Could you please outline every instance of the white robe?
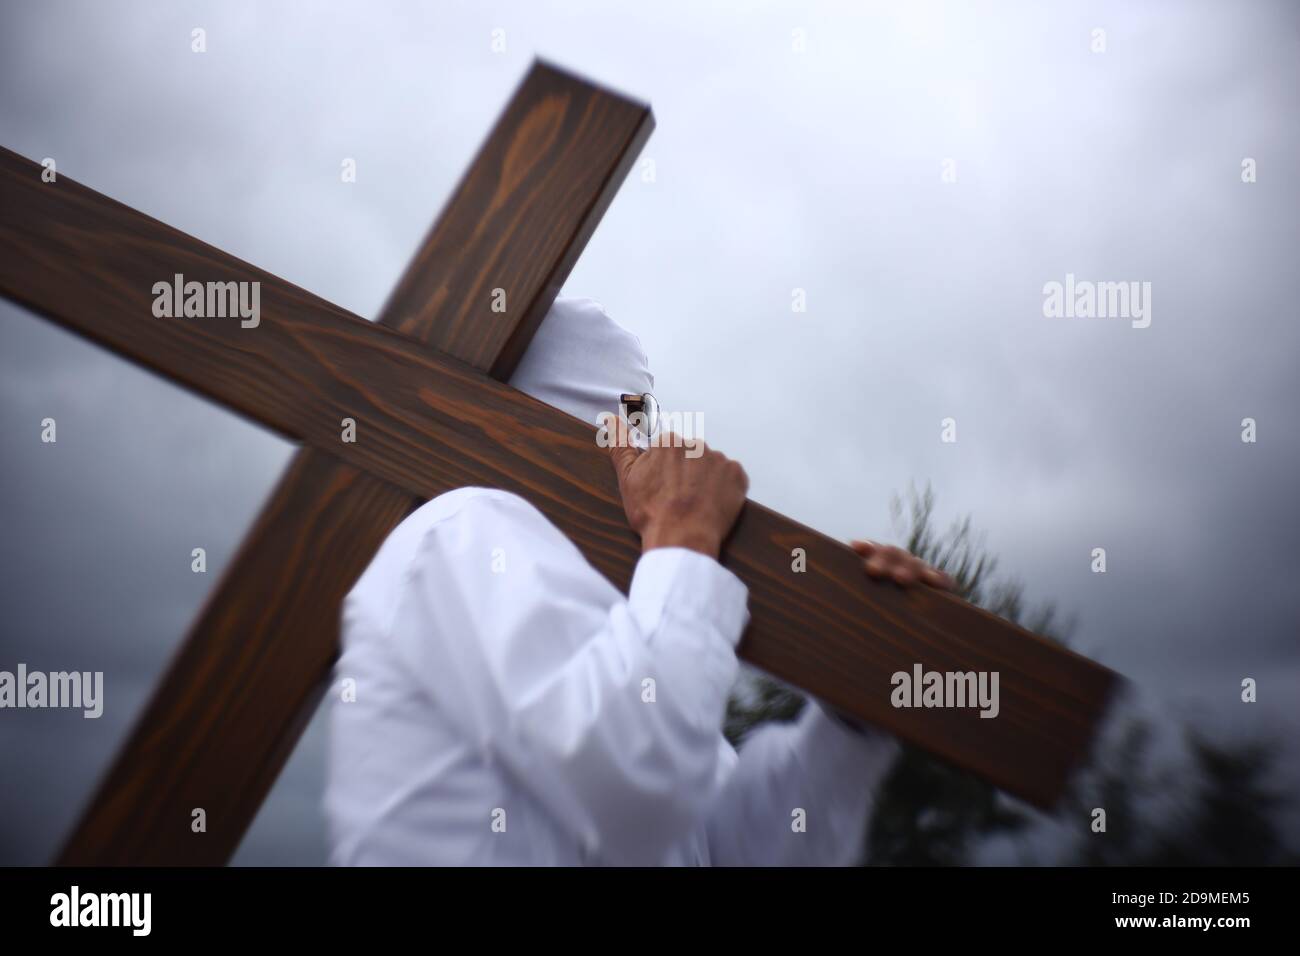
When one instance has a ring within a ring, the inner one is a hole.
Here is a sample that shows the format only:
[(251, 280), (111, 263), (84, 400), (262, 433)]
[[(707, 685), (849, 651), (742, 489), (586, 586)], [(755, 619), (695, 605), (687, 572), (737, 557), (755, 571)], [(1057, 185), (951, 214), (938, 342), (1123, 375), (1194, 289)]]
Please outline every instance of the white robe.
[[(507, 492), (466, 487), (442, 496), (416, 510), (390, 536), (344, 603), (342, 651), (331, 696), (328, 780), (325, 801), (334, 863), (368, 865), (481, 864), (532, 865), (621, 864), (849, 864), (861, 851), (874, 790), (897, 752), (897, 742), (880, 732), (856, 733), (810, 702), (795, 723), (763, 725), (735, 751), (721, 733), (727, 698), (739, 669), (734, 650), (748, 619), (746, 587), (715, 560), (682, 548), (655, 549), (641, 556), (627, 597), (592, 567), (569, 540), (529, 503)], [(345, 701), (343, 680), (354, 680), (355, 701)]]

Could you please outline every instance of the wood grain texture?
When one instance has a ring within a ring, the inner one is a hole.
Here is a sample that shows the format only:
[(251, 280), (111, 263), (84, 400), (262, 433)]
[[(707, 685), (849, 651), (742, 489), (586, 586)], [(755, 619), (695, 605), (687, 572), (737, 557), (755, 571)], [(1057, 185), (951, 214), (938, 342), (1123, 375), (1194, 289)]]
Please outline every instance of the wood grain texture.
[[(389, 532), (422, 499), (310, 447), (298, 453), (231, 565), (212, 594), (155, 694), (59, 855), (61, 863), (218, 864), (234, 852), (315, 708), (338, 648), (340, 602)], [(380, 322), (501, 377), (510, 373), (654, 125), (649, 109), (538, 63), (519, 87), (381, 313)], [(208, 811), (208, 832), (200, 838), (190, 832), (190, 808), (199, 804)], [(490, 310), (492, 289), (507, 289), (508, 312)]]
[[(56, 190), (40, 183), (37, 165), (7, 153), (0, 160), (0, 290), (58, 321), (289, 436), (304, 440), (420, 499), (470, 483), (504, 488), (525, 495), (573, 539), (596, 567), (625, 589), (639, 552), (635, 537), (626, 527), (611, 470), (589, 427), (501, 385), (471, 366), (357, 318), (261, 271), (62, 178)], [(743, 657), (837, 706), (858, 714), (1043, 807), (1055, 801), (1071, 768), (1081, 759), (1116, 677), (1110, 671), (946, 595), (928, 591), (904, 591), (864, 580), (857, 557), (844, 546), (751, 502), (727, 546), (724, 561), (749, 585), (753, 621), (740, 650)], [(234, 320), (157, 320), (150, 315), (151, 283), (179, 271), (187, 278), (262, 281), (263, 320), (258, 329), (241, 329)], [(1001, 716), (981, 721), (974, 710), (896, 710), (889, 706), (890, 675), (918, 663), (939, 670), (998, 670), (1001, 674)], [(117, 847), (85, 861), (142, 862), (135, 847)], [(359, 423), (356, 444), (339, 442), (339, 419), (347, 414)], [(790, 549), (806, 548), (810, 567), (803, 575), (790, 571)], [(295, 636), (280, 634), (291, 658)]]
[[(319, 302), (262, 274), (264, 303), (273, 303), (258, 330), (242, 330), (235, 322), (140, 322), (141, 301), (102, 308), (91, 321), (69, 317), (66, 302), (48, 301), (42, 311), (150, 367), (169, 370), (172, 377), (294, 438), (308, 442), (423, 498), (471, 483), (503, 488), (525, 495), (574, 540), (596, 567), (625, 589), (638, 554), (637, 541), (625, 524), (607, 454), (594, 446), (592, 428), (499, 383), (469, 366)], [(1041, 806), (1049, 806), (1059, 795), (1069, 769), (1082, 757), (1112, 684), (1113, 672), (949, 596), (928, 590), (907, 591), (864, 580), (852, 550), (751, 502), (728, 544), (724, 560), (750, 587), (753, 621), (741, 648), (745, 658), (835, 705), (858, 714)], [(91, 223), (90, 199), (70, 188), (58, 194), (77, 211), (55, 212), (46, 201), (44, 223), (72, 215), (104, 238), (98, 249), (80, 248), (78, 272), (50, 285), (52, 297), (82, 302), (99, 274), (115, 276), (118, 288), (134, 288), (178, 258), (216, 263), (222, 254), (177, 234), (130, 250), (131, 238), (149, 231), (137, 221), (127, 228), (110, 217)], [(935, 670), (999, 670), (1002, 714), (994, 720), (980, 719), (973, 710), (896, 710), (889, 705), (890, 675), (918, 663)], [(346, 414), (359, 423), (356, 444), (340, 443), (338, 422)], [(790, 571), (790, 550), (805, 547), (810, 567), (802, 575)], [(35, 264), (0, 265), (0, 287), (12, 287), (6, 272), (30, 273)], [(0, 182), (7, 205), (24, 206), (5, 175)], [(42, 250), (56, 247), (57, 235), (40, 225)], [(232, 260), (222, 274), (239, 279), (249, 267)]]
[[(233, 559), (232, 569), (208, 598), (193, 629), (183, 643), (61, 851), (58, 863), (73, 865), (218, 865), (230, 859), (319, 702), (338, 648), (339, 604), (390, 530), (408, 512), (410, 495), (317, 451), (298, 453)], [(205, 810), (207, 833), (193, 834), (191, 812), (196, 806)]]
[[(381, 315), (386, 325), (503, 380), (509, 377), (654, 126), (650, 108), (592, 85), (544, 63), (537, 63), (513, 99), (395, 289)], [(494, 288), (505, 291), (508, 316), (492, 311)]]

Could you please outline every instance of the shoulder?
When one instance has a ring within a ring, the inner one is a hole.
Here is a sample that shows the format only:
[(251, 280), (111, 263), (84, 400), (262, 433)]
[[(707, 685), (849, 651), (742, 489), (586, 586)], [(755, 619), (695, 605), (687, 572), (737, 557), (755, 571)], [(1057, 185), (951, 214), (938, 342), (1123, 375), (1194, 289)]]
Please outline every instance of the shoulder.
[[(498, 556), (508, 550), (515, 559), (511, 566), (517, 570), (529, 567), (540, 569), (558, 562), (586, 562), (577, 547), (535, 506), (520, 495), (498, 489), (466, 487), (445, 494), (428, 502), (409, 515), (384, 544), (409, 577), (425, 567), (472, 557), (476, 563), (486, 554), (499, 564)], [(517, 559), (527, 557), (522, 566)]]
[[(385, 621), (402, 594), (417, 576), (436, 572), (445, 578), (448, 568), (462, 575), (471, 567), (489, 567), (493, 550), (499, 548), (517, 552), (545, 551), (547, 542), (568, 541), (535, 507), (518, 495), (497, 489), (465, 487), (440, 495), (413, 511), (390, 533), (352, 589), (345, 603), (345, 619), (358, 621)], [(454, 587), (455, 581), (448, 578), (443, 586)]]
[(549, 526), (549, 522), (538, 509), (521, 496), (504, 490), (478, 487), (464, 487), (444, 494), (427, 502), (409, 515), (392, 534), (394, 538), (400, 537), (422, 542), (443, 532), (454, 530), (464, 533), (474, 533), (480, 531), (496, 531), (505, 526), (519, 530)]

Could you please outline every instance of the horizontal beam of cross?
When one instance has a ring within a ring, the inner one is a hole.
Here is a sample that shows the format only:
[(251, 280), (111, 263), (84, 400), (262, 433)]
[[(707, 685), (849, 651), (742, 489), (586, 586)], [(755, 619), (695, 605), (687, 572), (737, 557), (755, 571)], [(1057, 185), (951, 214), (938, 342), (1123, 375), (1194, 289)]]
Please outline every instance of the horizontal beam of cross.
[[(63, 178), (55, 190), (41, 183), (37, 165), (6, 152), (0, 159), (0, 291), (37, 311), (260, 422), (425, 498), (462, 485), (490, 485), (521, 493), (536, 505), (614, 582), (625, 589), (639, 554), (638, 541), (627, 528), (606, 454), (594, 444), (592, 428), (511, 389), (470, 367), (341, 310), (277, 278)], [(1061, 795), (1068, 773), (1082, 758), (1115, 682), (1113, 672), (946, 594), (928, 590), (906, 591), (864, 580), (858, 557), (846, 546), (751, 502), (726, 547), (723, 561), (750, 587), (752, 622), (739, 651), (747, 660), (842, 709), (856, 714), (1038, 805), (1048, 807)], [(263, 320), (257, 329), (241, 329), (237, 320), (149, 319), (154, 282), (178, 272), (201, 281), (261, 281)], [(891, 676), (918, 663), (928, 670), (1000, 672), (1001, 713), (985, 721), (973, 710), (892, 708)], [(790, 554), (796, 546), (807, 551), (807, 572), (792, 572)], [(341, 418), (357, 421), (357, 442), (340, 441)]]

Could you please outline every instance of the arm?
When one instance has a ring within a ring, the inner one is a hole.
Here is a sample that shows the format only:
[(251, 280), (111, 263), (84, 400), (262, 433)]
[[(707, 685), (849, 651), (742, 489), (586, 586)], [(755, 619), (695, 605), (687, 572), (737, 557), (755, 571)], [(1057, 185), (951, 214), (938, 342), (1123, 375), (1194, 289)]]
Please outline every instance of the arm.
[[(403, 663), (449, 721), (527, 786), (586, 847), (612, 863), (652, 863), (699, 823), (719, 775), (718, 731), (738, 665), (733, 650), (747, 620), (745, 587), (713, 559), (677, 546), (648, 551), (638, 563), (628, 597), (623, 599), (533, 507), (512, 495), (485, 493), (467, 498), (458, 513), (426, 531), (408, 572), (389, 633)], [(495, 548), (505, 563), (498, 574), (492, 567)], [(646, 678), (654, 680), (654, 701), (646, 700)]]
[(737, 764), (711, 806), (707, 818), (708, 845), (713, 864), (726, 866), (755, 865), (851, 866), (860, 859), (875, 791), (892, 764), (899, 746), (892, 737), (873, 730), (854, 731), (821, 708), (815, 701), (809, 701), (794, 722), (761, 724), (741, 745)]
[[(630, 439), (626, 421), (613, 416), (617, 439), (609, 448), (631, 527), (642, 536), (643, 551), (626, 601), (534, 507), (515, 496), (487, 493), (467, 497), (457, 518), (427, 530), (411, 565), (390, 631), (405, 648), (409, 668), (450, 720), (492, 760), (500, 759), (592, 853), (613, 863), (660, 862), (668, 849), (697, 827), (720, 776), (723, 754), (718, 735), (737, 665), (734, 648), (747, 622), (745, 586), (716, 561), (717, 550), (744, 504), (747, 481), (742, 467), (699, 443), (688, 459), (681, 445), (640, 451)], [(500, 573), (489, 565), (493, 553), (503, 560)]]
[[(706, 825), (711, 857), (717, 865), (852, 865), (862, 857), (865, 833), (874, 809), (874, 796), (900, 749), (896, 740), (855, 718), (830, 711), (810, 700), (794, 723), (764, 723), (741, 746), (736, 766), (710, 808)], [(851, 545), (863, 557), (865, 573), (906, 587), (921, 582), (934, 587), (951, 588), (952, 579), (901, 549), (857, 540)], [(802, 810), (802, 832), (794, 827), (798, 810)]]

